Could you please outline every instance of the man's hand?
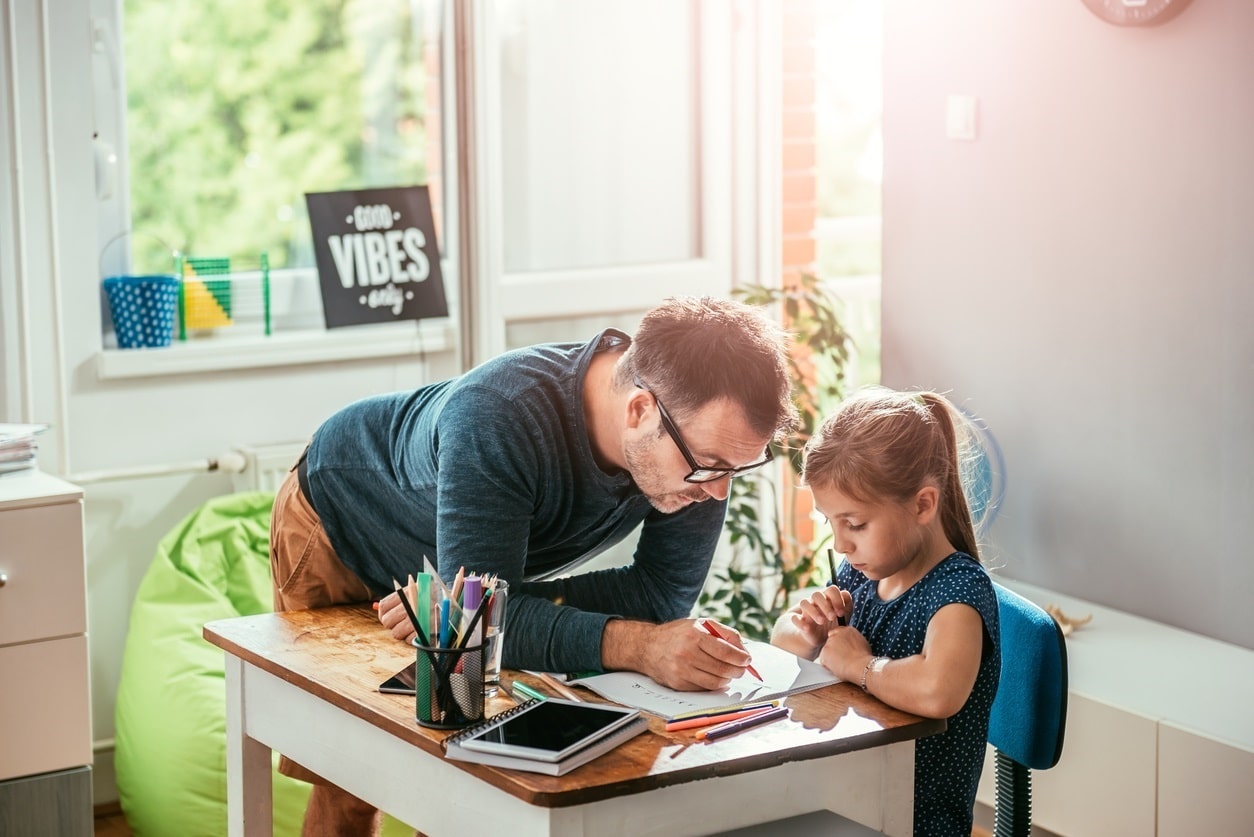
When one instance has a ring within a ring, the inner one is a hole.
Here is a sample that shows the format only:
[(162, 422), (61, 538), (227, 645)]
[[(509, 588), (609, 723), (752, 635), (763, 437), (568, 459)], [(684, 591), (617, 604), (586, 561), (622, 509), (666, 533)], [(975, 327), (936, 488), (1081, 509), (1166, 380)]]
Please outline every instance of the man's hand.
[(411, 622), (400, 601), (398, 594), (394, 592), (388, 594), (379, 601), (378, 612), (378, 617), (382, 625), (390, 630), (394, 637), (407, 643), (412, 642), (416, 635)]
[(725, 638), (716, 638), (704, 630), (692, 619), (677, 620), (658, 625), (615, 618), (607, 623), (602, 642), (602, 662), (605, 670), (628, 670), (643, 673), (662, 685), (680, 691), (717, 691), (743, 674), (751, 660), (744, 648), (738, 633), (731, 628), (720, 625), (719, 629)]

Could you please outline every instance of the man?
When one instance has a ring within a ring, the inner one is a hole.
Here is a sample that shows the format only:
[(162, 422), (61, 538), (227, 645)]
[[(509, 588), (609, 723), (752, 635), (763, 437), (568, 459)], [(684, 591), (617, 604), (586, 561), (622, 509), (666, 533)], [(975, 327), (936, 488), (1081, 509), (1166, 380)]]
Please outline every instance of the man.
[[(271, 552), (276, 611), (368, 600), (392, 591), (392, 581), (419, 571), (426, 555), (450, 583), (458, 571), (495, 574), (511, 584), (503, 657), (505, 667), (552, 671), (633, 669), (677, 690), (718, 689), (743, 672), (750, 659), (742, 647), (697, 629), (689, 615), (704, 583), (722, 527), (731, 477), (769, 462), (769, 444), (796, 424), (786, 364), (787, 337), (755, 307), (714, 298), (675, 298), (646, 313), (634, 337), (609, 328), (587, 343), (546, 344), (508, 352), (456, 378), (411, 391), (368, 398), (338, 411), (317, 430), (304, 458), (278, 491), (272, 523)], [(370, 833), (379, 817), (368, 805), (284, 759), (280, 770), (314, 782), (304, 833)], [(625, 567), (566, 577), (568, 571), (625, 538), (640, 527), (633, 563)], [(380, 621), (401, 639), (412, 631), (394, 592), (380, 600)]]

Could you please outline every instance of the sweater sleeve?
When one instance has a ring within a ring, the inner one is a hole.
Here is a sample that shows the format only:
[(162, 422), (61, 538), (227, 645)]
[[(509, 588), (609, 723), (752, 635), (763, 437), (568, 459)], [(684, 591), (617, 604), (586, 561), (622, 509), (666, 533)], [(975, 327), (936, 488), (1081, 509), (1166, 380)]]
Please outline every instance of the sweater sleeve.
[(553, 671), (600, 670), (603, 629), (610, 618), (623, 617), (659, 622), (688, 615), (704, 583), (721, 530), (726, 503), (710, 500), (666, 516), (653, 511), (645, 519), (631, 566), (575, 575), (544, 582), (526, 583), (529, 544), (538, 510), (551, 508), (556, 485), (573, 479), (557, 458), (540, 454), (554, 449), (554, 441), (545, 436), (546, 428), (524, 409), (489, 390), (466, 389), (442, 413), (438, 435), (437, 542), (440, 575), (450, 581), (459, 567), (500, 576), (511, 583), (511, 593), (506, 612), (503, 665)]

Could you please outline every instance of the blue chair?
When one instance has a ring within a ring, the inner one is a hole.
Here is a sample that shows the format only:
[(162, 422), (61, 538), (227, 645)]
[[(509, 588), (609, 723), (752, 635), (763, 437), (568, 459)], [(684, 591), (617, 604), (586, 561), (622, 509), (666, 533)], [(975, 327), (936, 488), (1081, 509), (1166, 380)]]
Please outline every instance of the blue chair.
[(1039, 606), (995, 582), (999, 608), (1002, 664), (998, 690), (991, 710), (988, 741), (994, 748), (996, 783), (994, 836), (999, 837), (1027, 837), (1031, 829), (1031, 770), (1044, 770), (1056, 765), (1062, 753), (1067, 709), (1068, 678), (1066, 644), (1059, 624)]

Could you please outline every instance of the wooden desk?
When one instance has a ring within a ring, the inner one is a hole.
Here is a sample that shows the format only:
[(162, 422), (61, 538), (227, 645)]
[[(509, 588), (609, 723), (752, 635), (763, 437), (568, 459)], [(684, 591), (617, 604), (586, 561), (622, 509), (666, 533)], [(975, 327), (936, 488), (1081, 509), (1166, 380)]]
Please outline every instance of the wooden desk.
[[(356, 606), (243, 617), (207, 623), (204, 638), (226, 651), (228, 804), (231, 835), (271, 834), (271, 749), (281, 752), (432, 837), (470, 833), (536, 835), (702, 835), (826, 808), (890, 834), (909, 835), (912, 830), (914, 739), (944, 730), (944, 722), (916, 717), (888, 707), (847, 683), (788, 698), (791, 718), (708, 744), (696, 740), (691, 732), (665, 733), (662, 720), (651, 716), (651, 728), (615, 750), (560, 778), (442, 759), (439, 742), (449, 733), (421, 728), (414, 721), (414, 698), (376, 692), (377, 685), (411, 660), (411, 652), (382, 629), (371, 610)], [(513, 704), (499, 695), (487, 704), (489, 716)]]

